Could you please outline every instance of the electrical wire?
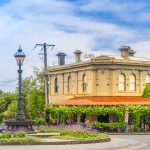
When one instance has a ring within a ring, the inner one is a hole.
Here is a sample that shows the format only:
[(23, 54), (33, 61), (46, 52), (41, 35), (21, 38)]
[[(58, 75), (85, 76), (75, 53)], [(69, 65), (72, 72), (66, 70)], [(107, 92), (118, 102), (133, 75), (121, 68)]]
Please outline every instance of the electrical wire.
[[(30, 65), (30, 66), (34, 67), (33, 66), (37, 67), (37, 64), (39, 66), (37, 62), (39, 62), (39, 60), (38, 55), (39, 55), (42, 62), (44, 62), (43, 53), (37, 53), (35, 50), (36, 46), (26, 54), (29, 54), (27, 56), (28, 58), (25, 63), (25, 66), (28, 66), (30, 63)], [(15, 83), (17, 80), (17, 76), (16, 78), (12, 78), (7, 80), (7, 79), (0, 81), (0, 87), (5, 86), (9, 86), (14, 83), (10, 82), (12, 83), (7, 82), (10, 80), (14, 80)], [(8, 68), (1, 71), (4, 72), (5, 72), (9, 75), (11, 75), (14, 70), (14, 68), (13, 67), (9, 68), (8, 70)], [(55, 47), (53, 45), (50, 50), (51, 50)], [(41, 49), (40, 50), (42, 51), (44, 47)], [(33, 65), (32, 66), (31, 64), (35, 64)], [(50, 46), (47, 48), (48, 49)]]

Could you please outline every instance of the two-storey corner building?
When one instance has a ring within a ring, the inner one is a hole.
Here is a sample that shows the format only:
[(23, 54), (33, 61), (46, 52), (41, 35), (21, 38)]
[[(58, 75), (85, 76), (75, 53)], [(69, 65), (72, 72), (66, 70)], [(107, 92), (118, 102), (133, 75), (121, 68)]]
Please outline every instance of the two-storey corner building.
[[(65, 64), (65, 53), (57, 53), (58, 59), (58, 66), (49, 67), (48, 71), (49, 79), (49, 96), (50, 104), (56, 105), (61, 106), (59, 105), (74, 106), (109, 106), (124, 105), (128, 104), (132, 105), (150, 105), (150, 100), (147, 98), (143, 98), (142, 95), (144, 89), (147, 83), (150, 83), (150, 59), (143, 58), (134, 56), (135, 52), (128, 46), (124, 46), (119, 49), (121, 54), (118, 56), (106, 55), (102, 55), (95, 57), (89, 58), (81, 61), (81, 57), (82, 51), (78, 50), (74, 52), (75, 58), (75, 62), (71, 64)], [(111, 122), (114, 115), (108, 115), (104, 116), (88, 116), (89, 122), (96, 121)], [(78, 122), (84, 120), (83, 118), (87, 117), (84, 113), (82, 116), (78, 115), (76, 117)]]
[(49, 93), (50, 103), (58, 102), (62, 102), (69, 99), (79, 97), (87, 97), (98, 96), (96, 97), (113, 96), (117, 97), (120, 96), (128, 96), (128, 97), (132, 96), (137, 97), (141, 96), (146, 84), (146, 83), (150, 83), (150, 59), (147, 59), (134, 56), (134, 51), (130, 49), (130, 47), (125, 46), (120, 48), (121, 53), (120, 56), (100, 55), (100, 56), (81, 61), (81, 51), (74, 51), (75, 57), (75, 63), (69, 64), (65, 64), (65, 53), (58, 53), (58, 66), (50, 67), (48, 71), (49, 71), (49, 78), (50, 82), (49, 87)]

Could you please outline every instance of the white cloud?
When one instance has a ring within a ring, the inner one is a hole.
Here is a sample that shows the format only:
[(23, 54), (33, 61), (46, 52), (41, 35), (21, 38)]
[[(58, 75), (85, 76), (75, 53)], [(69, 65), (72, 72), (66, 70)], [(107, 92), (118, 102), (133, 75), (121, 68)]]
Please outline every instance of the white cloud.
[(149, 58), (150, 60), (150, 41), (138, 41), (140, 42), (131, 43), (130, 45), (132, 48), (133, 49), (136, 51), (136, 55), (142, 57)]
[[(25, 0), (14, 0), (9, 3), (0, 7), (0, 48), (1, 52), (0, 59), (0, 66), (2, 74), (0, 74), (0, 82), (11, 79), (16, 79), (16, 83), (13, 84), (14, 88), (8, 84), (2, 89), (15, 89), (17, 81), (17, 66), (15, 61), (13, 55), (17, 50), (19, 44), (21, 44), (24, 51), (27, 55), (24, 63), (23, 70), (24, 68), (23, 76), (27, 76), (31, 74), (32, 70), (32, 66), (42, 67), (44, 65), (39, 58), (38, 54), (39, 50), (32, 50), (36, 43), (44, 43), (44, 42), (57, 45), (54, 50), (49, 52), (48, 59), (48, 63), (49, 65), (57, 61), (56, 53), (62, 51), (68, 54), (67, 61), (72, 63), (73, 57), (73, 51), (77, 49), (83, 50), (85, 52), (89, 52), (103, 54), (111, 54), (116, 53), (116, 49), (123, 45), (132, 43), (131, 45), (138, 51), (137, 55), (141, 55), (143, 51), (143, 45), (149, 37), (145, 31), (140, 31), (113, 23), (106, 22), (102, 21), (95, 21), (81, 15), (80, 16), (75, 14), (76, 9), (83, 9), (82, 7), (76, 6), (72, 3), (63, 1), (52, 0), (54, 1), (44, 0)], [(107, 8), (103, 7), (110, 1), (95, 1), (91, 1), (93, 5), (86, 5), (84, 11), (88, 10), (97, 9), (109, 9), (112, 11), (122, 12), (126, 8), (127, 10), (127, 5), (117, 6), (117, 4), (107, 5)], [(145, 48), (145, 52), (149, 49)], [(140, 49), (142, 49), (142, 51), (140, 54)], [(138, 45), (142, 40), (142, 43)], [(137, 9), (138, 7), (134, 8)], [(100, 51), (93, 51), (98, 50)]]

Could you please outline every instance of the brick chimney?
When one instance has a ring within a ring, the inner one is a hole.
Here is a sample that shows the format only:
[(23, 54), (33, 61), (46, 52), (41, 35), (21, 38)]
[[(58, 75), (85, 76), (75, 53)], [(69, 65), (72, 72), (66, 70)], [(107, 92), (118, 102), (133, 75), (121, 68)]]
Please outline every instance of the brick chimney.
[(79, 50), (77, 50), (74, 52), (75, 56), (75, 62), (77, 63), (81, 61), (81, 56), (82, 52)]
[[(119, 49), (121, 52), (121, 56), (127, 58), (129, 55), (129, 51), (132, 51), (131, 50), (130, 46), (123, 46)], [(132, 53), (133, 52), (131, 52), (131, 53)]]
[(58, 65), (65, 65), (65, 58), (66, 54), (61, 52), (60, 52), (55, 56), (58, 56)]

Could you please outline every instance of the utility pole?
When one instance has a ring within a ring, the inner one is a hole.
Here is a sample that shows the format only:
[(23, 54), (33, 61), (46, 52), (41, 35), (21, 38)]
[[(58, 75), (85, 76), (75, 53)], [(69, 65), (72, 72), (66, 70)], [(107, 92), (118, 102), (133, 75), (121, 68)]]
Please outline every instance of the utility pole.
[(48, 68), (47, 63), (47, 51), (51, 46), (51, 49), (53, 49), (55, 45), (51, 44), (42, 43), (44, 44), (36, 44), (34, 48), (35, 50), (37, 46), (38, 48), (38, 46), (42, 47), (41, 50), (42, 51), (44, 52), (40, 53), (38, 53), (44, 55), (44, 69), (45, 77), (44, 75), (45, 79), (45, 104), (48, 105), (49, 103), (49, 95), (48, 80), (48, 75), (47, 66)]

